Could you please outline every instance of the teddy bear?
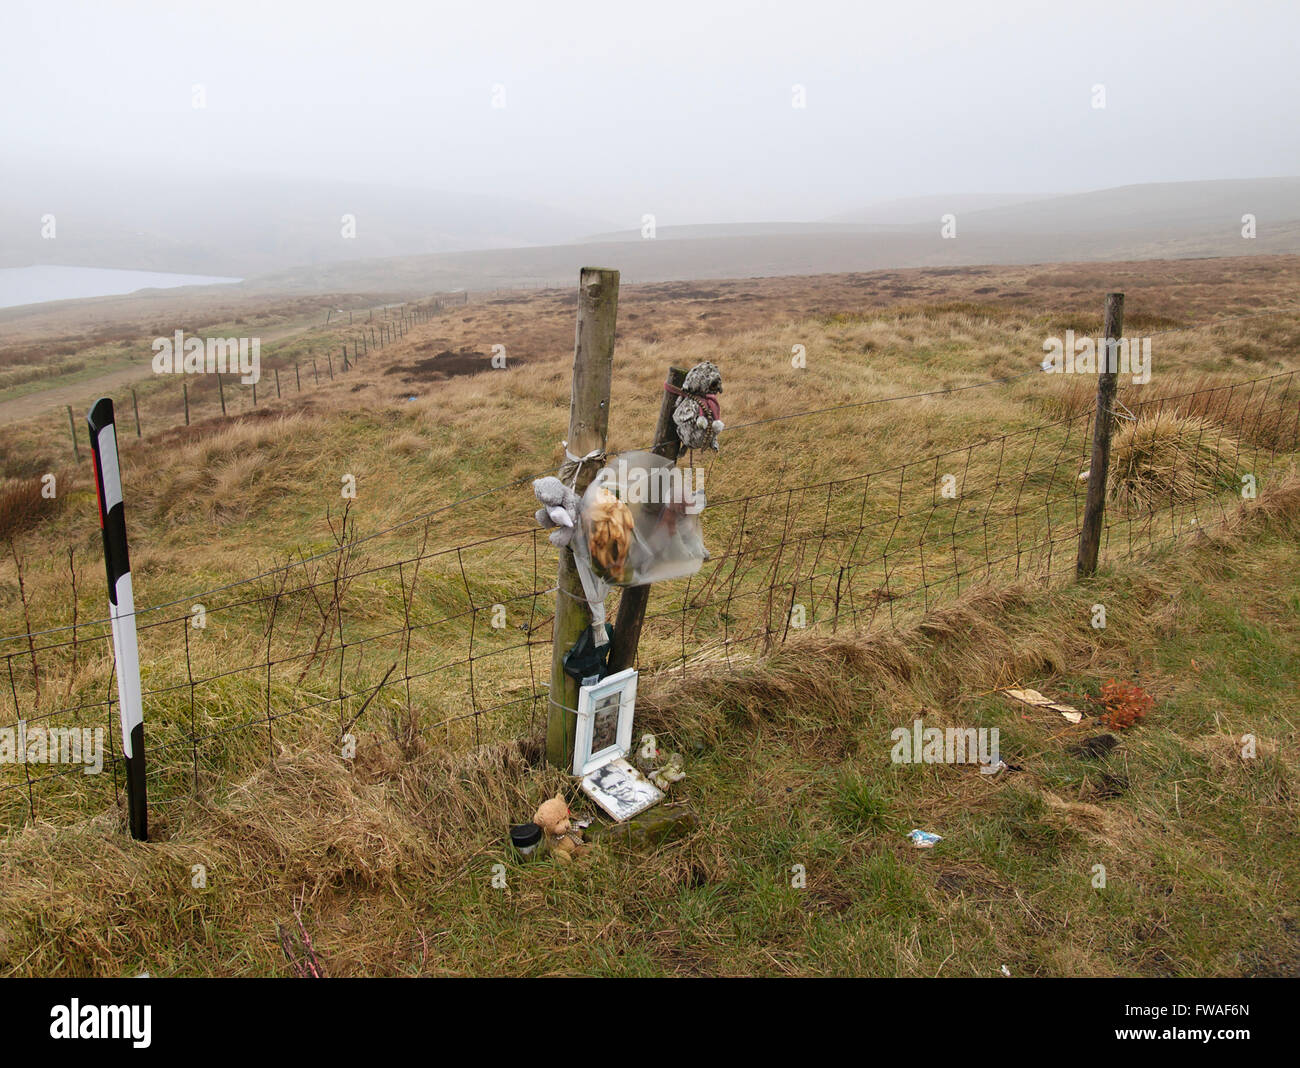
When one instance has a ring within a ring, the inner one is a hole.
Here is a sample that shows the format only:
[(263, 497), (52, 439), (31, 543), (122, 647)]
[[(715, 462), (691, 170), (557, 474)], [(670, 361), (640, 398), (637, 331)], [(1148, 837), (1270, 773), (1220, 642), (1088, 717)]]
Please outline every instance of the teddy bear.
[(543, 802), (534, 814), (533, 821), (543, 829), (551, 855), (563, 862), (569, 862), (586, 854), (591, 848), (591, 844), (583, 841), (582, 828), (586, 826), (586, 821), (579, 821), (577, 825), (573, 824), (570, 811), (562, 793), (558, 793), (555, 797)]
[(561, 792), (554, 797), (543, 802), (533, 816), (533, 822), (540, 826), (547, 835), (552, 838), (566, 834), (571, 827), (570, 810)]
[(690, 449), (711, 447), (718, 451), (717, 434), (725, 427), (720, 418), (720, 405), (716, 396), (722, 392), (721, 374), (716, 365), (708, 360), (691, 367), (686, 375), (680, 389), (669, 386), (669, 391), (680, 398), (674, 410), (673, 421), (683, 446)]
[(575, 529), (580, 502), (579, 496), (554, 475), (535, 480), (532, 485), (536, 498), (544, 506), (535, 513), (536, 520), (542, 528), (555, 528), (549, 536), (550, 542), (558, 548), (562, 548), (570, 543)]

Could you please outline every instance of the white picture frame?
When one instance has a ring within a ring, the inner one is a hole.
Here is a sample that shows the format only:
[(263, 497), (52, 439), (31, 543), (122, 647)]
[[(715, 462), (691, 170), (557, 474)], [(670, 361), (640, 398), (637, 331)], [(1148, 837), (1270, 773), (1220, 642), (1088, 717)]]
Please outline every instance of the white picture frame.
[(609, 676), (595, 684), (579, 688), (573, 767), (573, 774), (584, 777), (628, 753), (631, 745), (638, 672), (632, 667)]

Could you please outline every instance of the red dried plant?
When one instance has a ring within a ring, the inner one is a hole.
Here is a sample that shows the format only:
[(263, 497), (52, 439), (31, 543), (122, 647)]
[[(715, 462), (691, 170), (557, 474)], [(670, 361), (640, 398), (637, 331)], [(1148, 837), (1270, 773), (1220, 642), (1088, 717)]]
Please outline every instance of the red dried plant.
[(1102, 686), (1098, 701), (1105, 710), (1099, 714), (1099, 721), (1110, 729), (1122, 730), (1135, 725), (1154, 707), (1155, 699), (1140, 686), (1134, 683), (1111, 679)]

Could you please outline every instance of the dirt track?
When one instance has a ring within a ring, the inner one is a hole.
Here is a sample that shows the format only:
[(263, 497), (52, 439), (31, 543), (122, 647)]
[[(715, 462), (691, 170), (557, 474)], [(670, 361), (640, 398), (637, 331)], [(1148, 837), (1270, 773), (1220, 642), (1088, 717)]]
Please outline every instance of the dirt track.
[[(135, 382), (148, 378), (152, 370), (147, 360), (143, 358), (140, 363), (95, 377), (50, 387), (46, 389), (0, 401), (0, 426), (29, 419), (72, 405), (75, 411), (79, 408), (87, 408), (94, 399)], [(258, 332), (263, 342), (277, 341), (308, 331), (310, 325), (291, 325)]]

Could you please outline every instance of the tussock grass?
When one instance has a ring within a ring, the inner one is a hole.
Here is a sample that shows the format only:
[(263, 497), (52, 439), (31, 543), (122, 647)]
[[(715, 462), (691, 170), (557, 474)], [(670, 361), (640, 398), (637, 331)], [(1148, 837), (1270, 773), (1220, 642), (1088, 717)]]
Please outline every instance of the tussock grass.
[(7, 480), (0, 484), (0, 543), (32, 527), (45, 517), (53, 514), (57, 507), (58, 499), (48, 499), (42, 496), (42, 480), (37, 478)]
[[(343, 760), (331, 735), (305, 733), (237, 786), (168, 807), (148, 845), (124, 837), (122, 814), (110, 811), (74, 826), (33, 825), (10, 837), (0, 858), (0, 975), (286, 974), (274, 929), (297, 905), (330, 975), (493, 974), (868, 974), (1045, 975), (1294, 974), (1299, 955), (1295, 836), (1254, 831), (1295, 821), (1297, 738), (1289, 718), (1300, 628), (1293, 533), (1300, 520), (1300, 478), (1292, 477), (1242, 506), (1217, 538), (1053, 594), (1026, 588), (982, 588), (899, 633), (802, 638), (769, 658), (727, 672), (721, 664), (683, 683), (670, 675), (644, 678), (637, 725), (687, 753), (688, 777), (676, 790), (699, 808), (704, 826), (686, 839), (644, 855), (604, 845), (576, 864), (515, 862), (502, 845), (506, 827), (560, 789), (578, 812), (591, 812), (566, 775), (541, 766), (538, 737), (451, 754), (381, 719), (362, 729), (355, 761)], [(1099, 762), (1071, 755), (1068, 747), (1098, 730), (1019, 706), (990, 691), (1015, 681), (1066, 694), (1088, 678), (1136, 675), (1160, 700), (1156, 712)], [(889, 763), (889, 731), (917, 717), (935, 725), (973, 723), (1002, 729), (1002, 755), (1019, 769), (991, 780), (970, 768)], [(1225, 655), (1215, 643), (1239, 628), (1257, 628), (1249, 656)], [(936, 850), (914, 851), (902, 836), (913, 825), (944, 835)], [(1111, 625), (1093, 630), (1088, 609), (1099, 598), (1111, 606)], [(1244, 732), (1259, 738), (1258, 759), (1239, 756)], [(492, 865), (503, 864), (508, 888), (492, 889)], [(1104, 892), (1091, 887), (1096, 863), (1109, 871)], [(790, 886), (793, 864), (805, 868), (807, 887)], [(191, 886), (201, 863), (208, 887)]]
[(1205, 418), (1160, 411), (1153, 415), (1126, 422), (1113, 436), (1108, 491), (1112, 498), (1137, 511), (1148, 511), (1170, 502), (1186, 502), (1237, 486), (1236, 462), (1241, 445)]
[[(554, 598), (532, 593), (533, 544), (523, 536), (424, 561), (413, 595), (411, 566), (381, 568), (412, 556), (533, 527), (529, 478), (556, 469), (567, 411), (573, 335), (571, 293), (553, 292), (450, 310), (333, 381), (275, 403), (267, 378), (255, 411), (229, 386), (230, 421), (207, 418), (216, 402), (214, 383), (191, 383), (196, 425), (150, 434), (180, 385), (173, 379), (141, 389), (145, 441), (121, 439), (137, 604), (181, 603), (140, 621), (151, 625), (204, 601), (211, 623), (202, 637), (175, 619), (141, 634), (147, 686), (165, 691), (150, 700), (150, 743), (167, 747), (157, 765), (165, 798), (189, 791), (190, 669), (204, 681), (194, 691), (200, 784), (246, 774), (267, 749), (259, 730), (231, 729), (282, 714), (267, 733), (296, 745), (300, 730), (355, 713), (359, 697), (337, 703), (338, 643), (302, 671), (322, 617), (314, 598), (329, 586), (328, 563), (296, 567), (268, 643), (264, 607), (242, 602), (276, 591), (267, 581), (190, 599), (189, 595), (332, 548), (344, 474), (358, 481), (351, 514), (360, 536), (510, 481), (521, 483), (365, 543), (343, 608), (348, 643), (343, 689), (362, 694), (408, 653), (418, 681), (378, 697), (368, 715), (414, 717), (426, 737), (452, 749), (513, 736), (536, 726), (537, 704), (527, 699), (545, 653), (517, 647), (526, 628), (543, 641)], [(1034, 271), (1002, 268), (626, 288), (621, 297), (610, 448), (649, 445), (665, 366), (714, 359), (724, 366), (723, 452), (699, 458), (711, 504), (705, 532), (720, 574), (658, 588), (640, 648), (646, 669), (686, 659), (741, 666), (786, 634), (784, 604), (767, 595), (773, 583), (794, 582), (813, 631), (903, 626), (977, 582), (1042, 581), (1073, 563), (1069, 540), (1085, 485), (1077, 481), (1093, 384), (1065, 376), (1035, 377), (1007, 386), (782, 420), (788, 413), (973, 383), (1039, 365), (1042, 337), (1067, 322), (1099, 330), (1099, 296), (1058, 286), (1025, 288)], [(81, 621), (104, 615), (93, 491), (85, 484), (60, 493), (61, 513), (20, 538), (32, 628), (67, 627), (74, 617), (65, 549), (75, 548)], [(1286, 288), (1287, 270), (1245, 283), (1223, 265), (1076, 267), (1104, 292), (1107, 271), (1141, 284), (1128, 310), (1177, 322), (1194, 321)], [(1240, 377), (1221, 345), (1243, 337), (1284, 361), (1287, 320), (1269, 319), (1162, 338), (1155, 383), (1123, 392), (1132, 406), (1193, 383)], [(79, 649), (40, 650), (40, 687), (26, 659), (14, 657), (16, 686), (23, 711), (97, 704), (111, 691), (111, 661), (102, 639)], [(508, 369), (433, 381), (386, 373), (440, 350), (479, 352), (500, 341), (510, 353)], [(1284, 401), (1236, 390), (1227, 409), (1200, 413), (1257, 451), (1294, 438), (1294, 426), (1259, 424), (1259, 401)], [(5, 464), (31, 472), (68, 447), (63, 416), (50, 426), (5, 430)], [(12, 562), (0, 554), (0, 633), (26, 630)], [(38, 804), (38, 813), (80, 813), (72, 788)], [(506, 604), (507, 627), (494, 630), (470, 607)], [(537, 589), (550, 586), (554, 552), (541, 540)], [(936, 503), (937, 480), (947, 472), (958, 478), (958, 498)], [(1054, 407), (1079, 418), (1039, 434), (1034, 430)], [(1161, 515), (1145, 538), (1181, 533), (1175, 517)], [(266, 345), (264, 368), (306, 354)], [(256, 665), (268, 649), (277, 663), (270, 679)], [(408, 651), (398, 636), (409, 612), (414, 631)], [(790, 366), (796, 344), (807, 350), (807, 370)], [(729, 599), (709, 597), (731, 582), (731, 565), (740, 565)], [(1249, 466), (1267, 483), (1271, 456)], [(726, 502), (756, 492), (768, 495), (743, 506)], [(478, 670), (465, 666), (472, 634)], [(1147, 543), (1128, 530), (1130, 552)], [(691, 613), (683, 651), (682, 609)]]

